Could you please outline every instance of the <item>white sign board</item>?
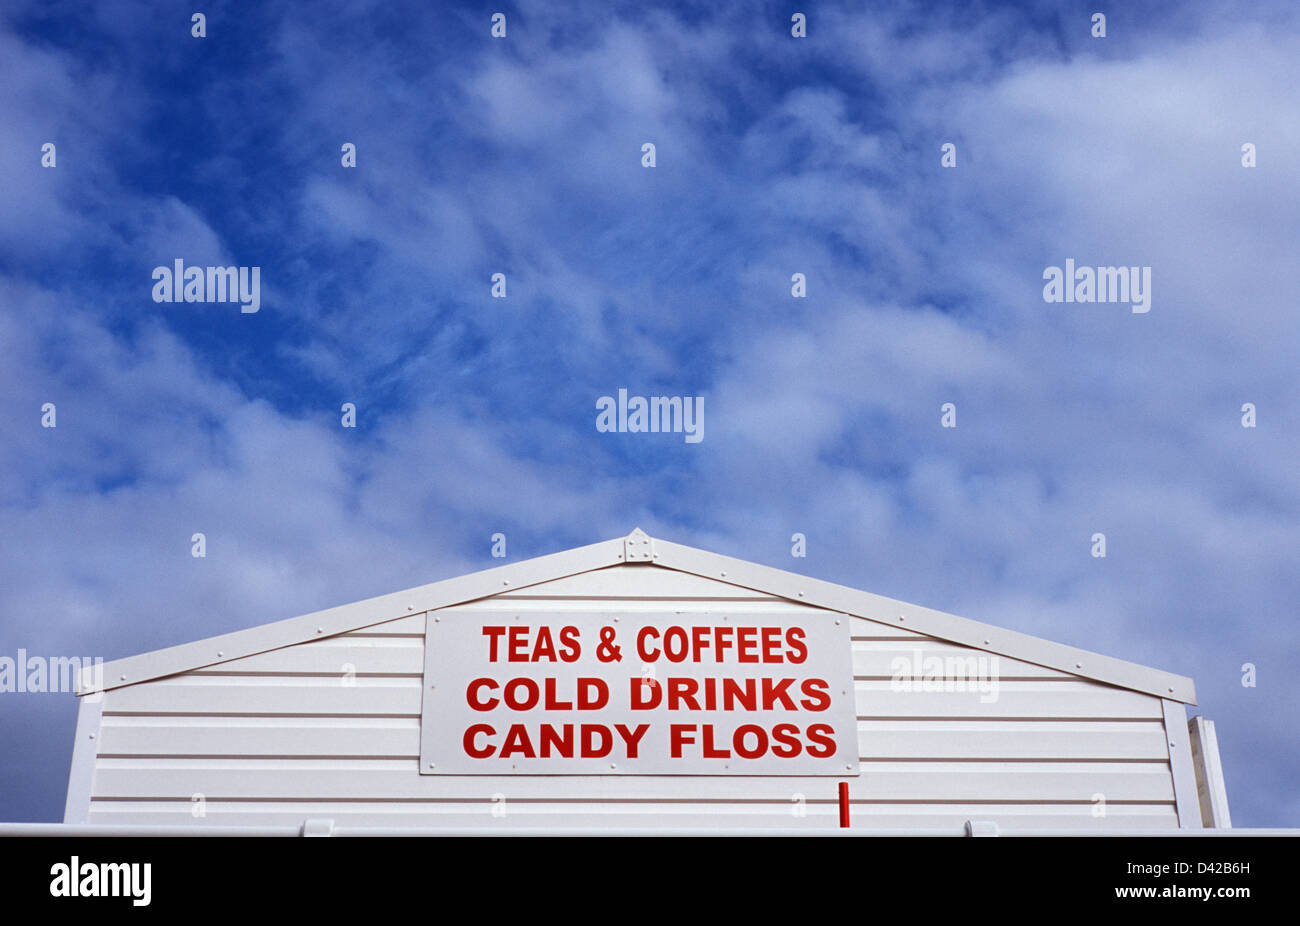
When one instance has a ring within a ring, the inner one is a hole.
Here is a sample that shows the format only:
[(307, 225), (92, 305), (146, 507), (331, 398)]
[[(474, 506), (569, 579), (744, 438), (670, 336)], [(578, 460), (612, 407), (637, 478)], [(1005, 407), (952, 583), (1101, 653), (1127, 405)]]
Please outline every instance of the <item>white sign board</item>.
[(841, 615), (712, 613), (540, 613), (445, 611), (427, 615), (420, 768), (423, 774), (557, 775), (857, 775), (858, 745), (848, 616)]

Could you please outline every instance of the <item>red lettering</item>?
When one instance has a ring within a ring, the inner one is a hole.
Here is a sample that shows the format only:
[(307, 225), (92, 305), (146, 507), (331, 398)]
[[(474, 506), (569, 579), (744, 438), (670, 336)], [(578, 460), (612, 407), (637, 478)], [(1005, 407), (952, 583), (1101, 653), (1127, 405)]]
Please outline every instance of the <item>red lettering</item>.
[(493, 679), (484, 677), (475, 679), (470, 683), (467, 689), (467, 701), (470, 707), (479, 711), (486, 711), (495, 708), (499, 702), (493, 696), (486, 701), (477, 701), (475, 697), (477, 691), (481, 688), (496, 689), (496, 683)]
[(766, 663), (783, 661), (780, 652), (780, 627), (765, 627), (761, 629), (762, 643), (762, 662)]
[(538, 629), (538, 638), (532, 654), (532, 661), (537, 662), (543, 661), (556, 662), (556, 654), (549, 627), (543, 626)]
[(718, 663), (725, 661), (725, 653), (733, 644), (731, 638), (735, 628), (728, 626), (723, 626), (715, 629), (715, 643)]
[(692, 627), (693, 661), (698, 662), (700, 661), (702, 649), (707, 649), (709, 645), (707, 635), (711, 628), (700, 626)]
[(523, 724), (512, 724), (508, 731), (500, 752), (500, 758), (506, 758), (520, 752), (525, 758), (532, 758), (536, 757), (531, 741)]
[(576, 661), (580, 655), (580, 647), (578, 641), (579, 633), (578, 628), (571, 626), (566, 626), (561, 629), (559, 636), (563, 647), (560, 653), (561, 660), (570, 663)]
[(785, 710), (793, 711), (797, 709), (795, 703), (787, 694), (787, 690), (794, 681), (791, 677), (778, 680), (764, 677), (762, 681), (762, 710), (773, 710), (775, 703), (779, 700)]
[(475, 724), (466, 729), (463, 739), (463, 747), (467, 755), (473, 758), (486, 758), (491, 756), (496, 748), (489, 744), (481, 749), (476, 746), (475, 739), (480, 733), (490, 736), (495, 734), (494, 728), (486, 724)]
[[(602, 724), (581, 724), (581, 757), (586, 758), (601, 758), (607, 756), (612, 749), (613, 739), (607, 727)], [(598, 748), (593, 740), (598, 733), (602, 740), (602, 745)]]
[(812, 711), (824, 711), (830, 706), (831, 700), (828, 682), (819, 678), (810, 678), (802, 680), (801, 689), (805, 697), (800, 703), (805, 710)]
[(699, 684), (694, 678), (671, 678), (667, 681), (668, 693), (668, 710), (677, 710), (680, 704), (685, 703), (692, 710), (701, 710), (695, 695)]
[(802, 744), (798, 737), (799, 727), (793, 724), (785, 723), (774, 726), (772, 737), (779, 745), (773, 745), (772, 750), (774, 755), (784, 758), (792, 758), (798, 756), (802, 750)]
[(757, 709), (757, 681), (753, 678), (747, 678), (740, 680), (728, 677), (723, 679), (723, 702), (724, 710), (736, 710), (735, 705), (739, 704), (745, 710), (753, 711)]
[(565, 724), (560, 728), (563, 732), (563, 738), (558, 734), (556, 726), (549, 724), (543, 724), (540, 729), (540, 755), (545, 758), (551, 756), (553, 747), (556, 754), (564, 758), (573, 758), (573, 724)]
[(557, 680), (558, 679), (547, 677), (544, 684), (545, 690), (545, 706), (547, 710), (556, 711), (565, 711), (573, 709), (573, 701), (560, 701), (556, 692)]
[(506, 627), (502, 626), (484, 626), (482, 629), (483, 634), (489, 638), (489, 660), (495, 663), (498, 659), (498, 642), (500, 638), (506, 631)]
[(649, 728), (649, 724), (640, 724), (632, 731), (624, 724), (616, 724), (615, 729), (623, 739), (627, 748), (627, 757), (633, 759), (638, 757), (638, 746), (639, 742)]
[(529, 659), (526, 649), (528, 642), (528, 628), (521, 626), (511, 626), (508, 631), (509, 643), (509, 649), (508, 662), (527, 662)]
[[(507, 682), (504, 689), (504, 700), (506, 705), (514, 710), (522, 711), (531, 709), (536, 705), (540, 697), (540, 692), (535, 682), (528, 678), (515, 678)], [(525, 690), (526, 700), (520, 700), (518, 694), (520, 687)]]
[(757, 645), (758, 629), (754, 627), (742, 627), (737, 630), (738, 647), (737, 645), (738, 659), (739, 663), (756, 663), (760, 661), (756, 651)]
[[(733, 747), (738, 756), (749, 759), (757, 758), (766, 753), (768, 746), (768, 737), (766, 731), (760, 726), (753, 724), (746, 724), (738, 727), (733, 734)], [(757, 738), (757, 744), (752, 750), (747, 748), (745, 744), (745, 737), (752, 734)]]
[(788, 657), (788, 661), (795, 664), (803, 663), (807, 657), (807, 649), (804, 643), (805, 633), (800, 627), (791, 627), (787, 629), (786, 638), (791, 653)]
[(579, 677), (577, 681), (577, 710), (598, 710), (604, 708), (609, 700), (609, 692), (607, 684), (601, 678), (589, 677)]
[(672, 758), (683, 758), (683, 744), (695, 744), (694, 733), (698, 728), (694, 725), (688, 724), (670, 724), (669, 728), (670, 734), (670, 754)]
[(634, 677), (629, 680), (631, 685), (630, 704), (632, 710), (649, 710), (658, 707), (662, 699), (662, 686), (652, 679)]
[(658, 639), (659, 635), (658, 630), (651, 626), (645, 626), (638, 632), (636, 643), (639, 656), (642, 662), (652, 662), (657, 661), (659, 654), (658, 649), (650, 650), (647, 649), (645, 643), (647, 637)]
[(713, 743), (714, 729), (713, 725), (703, 725), (703, 743), (702, 754), (704, 758), (730, 758), (730, 751), (725, 749), (721, 750), (715, 748)]
[(833, 738), (833, 727), (828, 724), (814, 724), (807, 728), (807, 738), (819, 746), (809, 745), (807, 750), (809, 755), (819, 758), (825, 758), (835, 754), (836, 750), (836, 745)]
[[(672, 662), (681, 662), (685, 660), (689, 652), (689, 642), (685, 628), (675, 626), (667, 629), (663, 636), (663, 651), (666, 658)], [(674, 653), (673, 641), (677, 642), (676, 652)]]

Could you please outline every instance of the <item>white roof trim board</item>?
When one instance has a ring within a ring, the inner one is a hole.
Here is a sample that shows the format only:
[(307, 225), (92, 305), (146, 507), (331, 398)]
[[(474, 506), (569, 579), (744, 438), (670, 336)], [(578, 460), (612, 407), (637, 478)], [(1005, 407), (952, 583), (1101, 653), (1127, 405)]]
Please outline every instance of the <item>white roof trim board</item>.
[(650, 537), (637, 528), (630, 535), (320, 611), (104, 664), (99, 679), (84, 669), (76, 693), (82, 695), (182, 673), (281, 648), (598, 569), (629, 563), (639, 563), (672, 569), (923, 634), (962, 645), (1182, 703), (1196, 704), (1193, 679), (855, 589)]

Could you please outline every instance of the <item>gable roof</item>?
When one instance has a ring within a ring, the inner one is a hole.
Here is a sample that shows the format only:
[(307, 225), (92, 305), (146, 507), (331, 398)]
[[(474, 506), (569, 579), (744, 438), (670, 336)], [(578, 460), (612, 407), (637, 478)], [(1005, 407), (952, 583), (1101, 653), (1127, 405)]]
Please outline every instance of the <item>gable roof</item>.
[(125, 686), (223, 663), (263, 652), (344, 633), (381, 623), (603, 568), (634, 563), (680, 571), (919, 633), (998, 655), (1061, 670), (1074, 675), (1184, 703), (1196, 704), (1193, 679), (795, 573), (649, 537), (638, 528), (626, 537), (608, 540), (238, 631), (103, 664), (97, 679), (93, 669), (83, 669), (77, 688), (78, 695)]

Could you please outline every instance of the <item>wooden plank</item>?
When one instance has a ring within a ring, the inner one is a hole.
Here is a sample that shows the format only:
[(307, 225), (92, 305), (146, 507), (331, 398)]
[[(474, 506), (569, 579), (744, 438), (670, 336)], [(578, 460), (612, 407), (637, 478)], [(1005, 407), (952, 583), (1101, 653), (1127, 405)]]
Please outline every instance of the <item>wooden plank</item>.
[(1181, 702), (1165, 699), (1162, 703), (1168, 752), (1176, 798), (1180, 829), (1198, 829), (1203, 827), (1197, 791), (1197, 786), (1188, 731), (1185, 706)]
[[(282, 757), (297, 756), (356, 756), (419, 759), (419, 718), (314, 719), (273, 717), (237, 718), (186, 717), (166, 718), (108, 717), (101, 731), (101, 756), (141, 755)], [(149, 720), (146, 724), (132, 721)]]
[(1153, 695), (1195, 704), (1194, 684), (1190, 678), (901, 601), (718, 554), (656, 539), (654, 543), (656, 563), (702, 576), (721, 578), (761, 591), (833, 610), (903, 627), (963, 645), (972, 646)]
[(864, 759), (942, 758), (955, 760), (999, 759), (1072, 760), (1120, 759), (1164, 760), (1167, 755), (1162, 723), (1154, 722), (1115, 722), (1093, 721), (1069, 722), (1037, 721), (861, 721), (859, 725), (859, 754)]
[(741, 615), (789, 614), (796, 610), (800, 613), (825, 614), (826, 610), (802, 606), (779, 598), (761, 597), (746, 600), (686, 599), (585, 599), (572, 598), (560, 600), (496, 596), (442, 610), (443, 615), (449, 612), (499, 611), (507, 607), (513, 612), (524, 614), (556, 614), (559, 606), (567, 612), (605, 612), (662, 613), (667, 609), (689, 613), (721, 613)]
[(402, 636), (356, 638), (345, 635), (325, 640), (301, 644), (227, 662), (196, 671), (191, 675), (222, 675), (245, 673), (310, 674), (343, 678), (350, 674), (423, 675), (424, 645), (422, 639)]
[[(579, 827), (797, 826), (820, 830), (838, 828), (838, 807), (834, 800), (779, 801), (766, 804), (725, 805), (694, 803), (670, 804), (643, 802), (603, 804), (597, 802), (523, 803), (489, 798), (473, 803), (443, 802), (393, 804), (332, 802), (234, 803), (205, 800), (202, 817), (194, 817), (192, 803), (94, 802), (89, 821), (96, 824), (181, 825), (299, 825), (308, 818), (333, 819), (336, 826), (459, 826), (489, 828), (510, 826)], [(959, 805), (911, 805), (854, 803), (853, 823), (860, 828), (925, 829), (947, 828), (959, 835), (967, 819), (994, 820), (1003, 828), (1058, 830), (1148, 829), (1156, 831), (1176, 828), (1176, 815), (1167, 803), (1110, 806), (1105, 817), (1094, 816), (1088, 806), (1053, 804), (1025, 805), (971, 804)]]
[(1214, 723), (1201, 716), (1191, 718), (1188, 725), (1189, 737), (1197, 783), (1197, 790), (1203, 826), (1211, 828), (1231, 828), (1231, 822)]
[(361, 627), (347, 633), (339, 635), (339, 638), (385, 636), (391, 635), (425, 637), (425, 613), (420, 613), (401, 618)]
[[(435, 609), (618, 563), (625, 556), (622, 537), (486, 570), (327, 609), (284, 620), (111, 662), (103, 666), (104, 688), (114, 688), (187, 672), (230, 658), (238, 658), (320, 638), (332, 636), (403, 616)], [(79, 695), (90, 689), (78, 686)]]
[[(289, 756), (365, 756), (416, 759), (419, 754), (419, 718), (356, 718), (243, 717), (239, 718), (109, 716), (101, 727), (99, 748), (102, 755), (233, 756), (264, 757)], [(865, 721), (859, 725), (859, 755), (864, 759), (921, 759), (1110, 760), (1139, 759), (1163, 761), (1167, 754), (1162, 723), (1138, 722), (922, 721)]]
[[(141, 713), (358, 714), (419, 715), (421, 707), (421, 680), (417, 678), (313, 678), (252, 676), (237, 678), (189, 674), (114, 690), (106, 697), (106, 713)], [(879, 719), (893, 717), (977, 717), (1000, 718), (1038, 717), (1068, 719), (1157, 718), (1162, 716), (1161, 699), (1086, 681), (1041, 681), (999, 681), (995, 692), (991, 686), (965, 685), (971, 690), (949, 691), (899, 690), (893, 681), (855, 681), (856, 710), (860, 719)], [(912, 687), (925, 688), (923, 681)]]
[[(197, 670), (195, 674), (215, 674), (251, 671), (342, 675), (344, 665), (352, 665), (355, 672), (374, 673), (419, 674), (423, 669), (422, 643), (414, 637), (423, 630), (423, 614), (329, 639), (299, 644)], [(998, 672), (1001, 677), (1032, 678), (1067, 678), (1072, 677), (1055, 670), (928, 638), (907, 635), (888, 640), (857, 640), (853, 646), (854, 675), (889, 678), (900, 668), (906, 672), (930, 673), (930, 660), (939, 659), (945, 671), (960, 670), (970, 673)]]
[(644, 565), (619, 565), (562, 578), (495, 596), (499, 603), (522, 597), (530, 598), (541, 597), (556, 599), (588, 598), (615, 599), (636, 598), (658, 600), (674, 598), (693, 599), (753, 599), (780, 600), (751, 589), (683, 572)]
[(419, 716), (421, 706), (421, 679), (357, 677), (345, 685), (346, 679), (266, 677), (255, 676), (236, 679), (190, 674), (113, 690), (106, 694), (105, 713), (136, 712), (162, 715), (184, 713), (239, 714), (370, 714)]
[(996, 687), (967, 684), (967, 690), (941, 691), (914, 690), (927, 687), (924, 682), (912, 685), (913, 690), (900, 689), (893, 681), (855, 681), (857, 712), (861, 720), (895, 717), (952, 717), (1102, 719), (1120, 718), (1155, 719), (1162, 716), (1161, 699), (1123, 689), (1087, 681), (1002, 681)]
[[(327, 799), (479, 798), (499, 792), (518, 798), (582, 797), (589, 800), (636, 799), (754, 800), (788, 801), (796, 794), (833, 793), (834, 778), (736, 778), (672, 776), (524, 776), (509, 779), (489, 776), (420, 776), (417, 761), (407, 760), (156, 759), (102, 759), (97, 764), (94, 797), (183, 798), (202, 792), (209, 800), (234, 797)], [(1108, 804), (1123, 800), (1150, 802), (1174, 800), (1169, 767), (1162, 763), (1032, 763), (882, 762), (865, 764), (861, 776), (849, 780), (851, 800), (974, 801), (1091, 801), (1100, 793)]]
[(853, 643), (853, 674), (860, 678), (892, 678), (900, 674), (919, 678), (932, 677), (956, 678), (965, 677), (1034, 678), (1079, 678), (1056, 670), (965, 647), (930, 639), (926, 640), (862, 641)]
[(86, 695), (79, 699), (78, 716), (74, 738), (74, 745), (65, 804), (64, 823), (72, 824), (85, 822), (89, 811), (97, 753), (100, 745), (99, 734), (102, 722), (103, 695)]
[(851, 639), (856, 643), (860, 641), (883, 640), (902, 640), (936, 642), (940, 643), (947, 642), (911, 630), (880, 622), (849, 615)]

